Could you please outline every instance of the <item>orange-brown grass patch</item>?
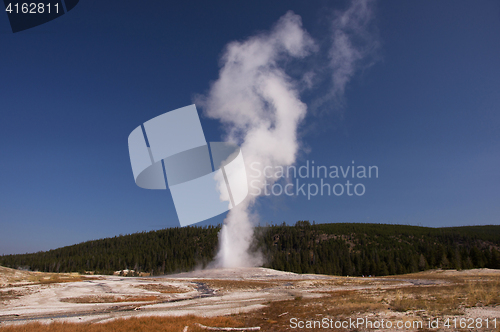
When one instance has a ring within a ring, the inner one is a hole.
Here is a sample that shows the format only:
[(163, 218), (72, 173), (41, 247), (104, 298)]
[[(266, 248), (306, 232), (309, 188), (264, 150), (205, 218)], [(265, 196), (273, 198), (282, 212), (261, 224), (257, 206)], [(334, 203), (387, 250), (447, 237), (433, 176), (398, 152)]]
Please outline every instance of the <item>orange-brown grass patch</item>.
[(0, 267), (0, 280), (3, 280), (3, 283), (0, 283), (0, 288), (7, 287), (21, 287), (26, 285), (39, 284), (47, 284), (69, 282), (74, 282), (81, 281), (88, 278), (82, 276), (77, 273), (51, 273), (39, 272), (23, 271), (11, 269)]
[(392, 300), (388, 300), (391, 309), (396, 311), (403, 312), (411, 310), (420, 310), (428, 314), (435, 315), (459, 315), (463, 313), (464, 302), (466, 298), (466, 293), (456, 286), (435, 286), (431, 287), (410, 287), (388, 292), (389, 298), (392, 294)]
[(74, 282), (78, 282), (84, 280), (79, 275), (57, 274), (34, 274), (36, 275), (31, 275), (28, 279), (28, 281), (30, 281), (36, 284), (51, 284), (55, 283)]
[(185, 288), (182, 288), (177, 286), (160, 284), (143, 284), (135, 286), (136, 287), (147, 290), (166, 294), (179, 293), (185, 293), (189, 291)]
[(294, 317), (303, 320), (320, 320), (324, 318), (334, 319), (338, 317), (351, 317), (358, 316), (363, 313), (377, 311), (387, 308), (387, 306), (377, 302), (363, 292), (357, 291), (339, 291), (326, 293), (326, 297), (310, 299), (299, 296), (297, 296), (292, 300), (271, 302), (267, 304), (266, 308), (260, 310), (238, 315), (236, 317), (244, 322), (245, 326), (261, 326), (262, 331), (281, 331), (290, 329), (290, 318)]
[(483, 306), (496, 305), (500, 304), (500, 278), (494, 280), (489, 280), (482, 282), (473, 282), (471, 281), (467, 282), (466, 287), (464, 287), (462, 292), (466, 294), (465, 301), (465, 305), (469, 307), (476, 306)]
[(496, 270), (480, 269), (478, 270), (463, 270), (459, 271), (455, 270), (431, 270), (414, 273), (411, 273), (403, 275), (396, 275), (386, 276), (382, 278), (389, 279), (418, 279), (437, 280), (441, 280), (458, 283), (465, 282), (469, 280), (477, 280), (500, 279), (500, 271)]
[(67, 298), (61, 299), (61, 302), (76, 303), (108, 303), (129, 302), (154, 302), (160, 299), (158, 296), (108, 296), (110, 295), (99, 296), (86, 296), (71, 298)]
[(11, 290), (3, 291), (0, 290), (0, 303), (4, 303), (10, 300), (18, 298), (23, 295), (23, 293), (15, 290)]
[(480, 281), (434, 286), (416, 286), (404, 287), (392, 290), (387, 290), (384, 294), (380, 294), (382, 303), (388, 303), (392, 310), (403, 312), (410, 310), (424, 310), (430, 313), (435, 314), (457, 315), (462, 313), (464, 307), (469, 307), (495, 305), (500, 304), (500, 280), (486, 280)]
[(336, 278), (321, 280), (308, 280), (298, 281), (293, 284), (300, 287), (306, 286), (313, 287), (325, 287), (331, 286), (335, 287), (346, 286), (380, 286), (385, 285), (390, 286), (396, 284), (401, 283), (401, 281), (392, 279), (380, 278), (372, 278), (368, 277), (364, 278), (356, 277), (336, 277)]
[(201, 279), (192, 281), (206, 284), (208, 287), (222, 291), (234, 291), (255, 290), (259, 290), (263, 289), (277, 286), (281, 284), (280, 282), (276, 281), (263, 281), (237, 280), (215, 279)]
[(295, 300), (270, 302), (265, 309), (236, 316), (242, 319), (246, 326), (262, 326), (263, 331), (281, 331), (290, 327), (290, 318), (295, 317), (305, 320), (320, 320), (326, 317), (330, 319), (354, 317), (359, 317), (364, 313), (385, 312), (390, 315), (391, 311), (403, 312), (414, 311), (417, 317), (407, 317), (408, 320), (425, 320), (427, 316), (459, 315), (464, 313), (462, 309), (470, 303), (474, 307), (477, 303), (484, 305), (493, 305), (500, 304), (500, 288), (498, 280), (486, 280), (481, 282), (474, 282), (467, 284), (454, 284), (419, 286), (408, 286), (395, 289), (382, 289), (378, 288), (359, 290), (347, 290), (322, 293), (326, 297), (311, 299), (296, 296)]
[(194, 324), (199, 323), (206, 326), (225, 327), (245, 327), (241, 321), (231, 317), (204, 318), (192, 316), (183, 316), (181, 317), (146, 317), (140, 318), (120, 319), (104, 323), (54, 323), (48, 324), (32, 323), (24, 325), (0, 327), (0, 332), (107, 332), (111, 331), (116, 332), (127, 332), (134, 331), (141, 332), (145, 331), (152, 332), (161, 331), (178, 332), (182, 332), (185, 326), (189, 326), (188, 332), (207, 332)]

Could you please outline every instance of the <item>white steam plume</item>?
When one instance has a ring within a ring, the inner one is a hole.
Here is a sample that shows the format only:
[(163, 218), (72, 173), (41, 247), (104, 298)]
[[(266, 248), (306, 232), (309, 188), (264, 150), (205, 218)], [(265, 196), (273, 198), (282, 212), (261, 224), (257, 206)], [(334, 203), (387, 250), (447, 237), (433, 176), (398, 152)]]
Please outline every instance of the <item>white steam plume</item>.
[[(303, 30), (300, 17), (288, 11), (278, 22), (270, 32), (253, 37), (243, 42), (233, 42), (229, 44), (222, 58), (222, 66), (219, 79), (213, 83), (207, 97), (197, 98), (197, 103), (204, 107), (207, 116), (218, 119), (224, 124), (227, 131), (226, 140), (241, 145), (247, 169), (253, 161), (262, 165), (289, 165), (295, 162), (298, 147), (297, 136), (297, 126), (306, 114), (306, 105), (300, 101), (298, 93), (293, 82), (279, 66), (279, 62), (291, 57), (297, 59), (305, 56), (314, 48), (314, 43), (307, 33)], [(219, 235), (219, 251), (216, 257), (216, 265), (220, 267), (253, 266), (261, 264), (261, 260), (247, 253), (253, 238), (253, 223), (250, 208), (255, 201), (255, 196), (250, 195), (247, 199), (229, 212)], [(261, 179), (252, 179), (264, 184), (264, 174)]]
[[(269, 32), (257, 35), (242, 42), (232, 42), (228, 44), (221, 60), (221, 67), (218, 80), (213, 82), (206, 96), (197, 96), (194, 102), (203, 107), (207, 116), (221, 121), (226, 131), (226, 140), (240, 145), (247, 169), (253, 164), (275, 167), (291, 165), (295, 163), (300, 143), (297, 137), (297, 129), (306, 114), (307, 106), (300, 100), (298, 83), (285, 73), (283, 63), (288, 60), (306, 57), (318, 49), (315, 42), (303, 28), (300, 16), (288, 11)], [(219, 235), (219, 249), (215, 261), (215, 267), (259, 266), (263, 263), (261, 257), (248, 253), (253, 240), (253, 227), (257, 220), (252, 210), (256, 197), (249, 195), (245, 201), (229, 211)], [(354, 64), (361, 56), (349, 42), (349, 37), (340, 33), (334, 34), (329, 67), (334, 69), (332, 94), (340, 95), (354, 72)], [(335, 19), (334, 26), (338, 25), (340, 32), (344, 29), (355, 29), (356, 24), (361, 24), (366, 14), (357, 14), (353, 12), (359, 1), (355, 1), (349, 9)], [(266, 179), (268, 184), (274, 179), (265, 178), (263, 172), (260, 178), (252, 177), (253, 187), (260, 183), (263, 188)], [(354, 20), (359, 23), (350, 23)]]
[(332, 46), (329, 54), (332, 71), (333, 89), (332, 93), (336, 96), (343, 96), (346, 85), (354, 75), (359, 66), (360, 61), (367, 59), (369, 55), (373, 55), (379, 46), (378, 38), (374, 34), (373, 29), (369, 29), (373, 19), (373, 0), (363, 0), (359, 1), (353, 1), (352, 4), (346, 11), (338, 13), (333, 23)]
[(344, 11), (336, 11), (331, 24), (331, 35), (330, 40), (331, 44), (328, 51), (328, 62), (326, 72), (330, 73), (331, 87), (327, 93), (314, 101), (312, 104), (312, 109), (317, 109), (327, 102), (334, 101), (338, 106), (343, 104), (343, 99), (346, 86), (356, 73), (373, 65), (378, 59), (377, 55), (380, 44), (377, 27), (374, 24), (374, 8), (375, 0), (352, 0), (350, 6)]

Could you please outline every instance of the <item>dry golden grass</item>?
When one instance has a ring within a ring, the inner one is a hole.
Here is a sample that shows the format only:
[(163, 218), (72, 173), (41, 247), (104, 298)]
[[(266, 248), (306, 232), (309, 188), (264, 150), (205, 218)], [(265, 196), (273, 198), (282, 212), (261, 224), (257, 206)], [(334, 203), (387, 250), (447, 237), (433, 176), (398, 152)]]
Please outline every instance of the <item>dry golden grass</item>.
[(404, 312), (410, 310), (424, 310), (433, 314), (456, 315), (462, 313), (464, 307), (488, 306), (500, 304), (500, 280), (485, 279), (480, 281), (470, 281), (454, 284), (424, 287), (420, 286), (405, 287), (395, 290), (388, 290), (382, 298), (382, 302), (390, 304), (391, 309), (395, 311)]
[(461, 295), (457, 290), (456, 286), (435, 286), (431, 287), (406, 287), (395, 290), (388, 290), (382, 297), (381, 302), (389, 304), (391, 310), (399, 312), (405, 312), (411, 310), (422, 310), (430, 314), (437, 315), (455, 315), (460, 314), (463, 306)]
[(189, 291), (188, 289), (171, 285), (157, 284), (142, 284), (135, 286), (135, 287), (151, 291), (153, 291), (165, 294), (181, 293), (185, 293)]
[[(236, 316), (244, 320), (245, 326), (262, 326), (263, 331), (280, 331), (290, 326), (289, 317), (299, 317), (305, 320), (320, 320), (325, 317), (330, 318), (344, 318), (358, 316), (364, 313), (385, 312), (390, 316), (391, 311), (398, 312), (414, 311), (416, 316), (405, 318), (411, 320), (423, 320), (427, 316), (441, 317), (445, 315), (462, 315), (464, 307), (473, 306), (500, 305), (500, 278), (496, 275), (474, 280), (455, 279), (456, 283), (452, 283), (424, 286), (408, 286), (395, 289), (383, 289), (349, 290), (328, 292), (326, 297), (315, 299), (305, 299), (299, 296), (291, 301), (283, 301), (268, 303), (268, 307), (262, 310)], [(500, 332), (500, 328), (496, 331)]]
[(468, 281), (466, 286), (464, 287), (464, 291), (462, 291), (466, 293), (464, 304), (469, 307), (476, 306), (483, 306), (496, 305), (500, 304), (500, 279), (495, 279), (493, 280), (489, 280), (482, 282), (474, 282)]
[(0, 303), (4, 303), (7, 301), (18, 298), (23, 295), (23, 293), (15, 290), (11, 290), (3, 291), (0, 290)]
[[(386, 318), (395, 319), (411, 312), (405, 319), (418, 321), (430, 316), (435, 317), (442, 317), (446, 315), (463, 315), (467, 307), (476, 307), (500, 305), (500, 275), (493, 273), (450, 273), (446, 271), (435, 271), (381, 278), (349, 278), (341, 277), (323, 280), (286, 281), (220, 280), (205, 279), (195, 280), (221, 292), (232, 291), (259, 290), (279, 286), (286, 286), (293, 300), (268, 302), (263, 309), (231, 316), (218, 318), (201, 318), (192, 316), (163, 318), (147, 318), (120, 320), (103, 324), (54, 324), (47, 326), (38, 324), (0, 328), (0, 332), (36, 331), (34, 332), (57, 331), (182, 331), (185, 326), (189, 326), (189, 332), (202, 330), (193, 323), (200, 323), (207, 326), (244, 327), (259, 326), (265, 331), (280, 331), (290, 327), (290, 317), (297, 317), (304, 320), (319, 320), (326, 318), (338, 319), (361, 316), (365, 314), (382, 313)], [(91, 297), (80, 298), (78, 303), (96, 303), (142, 301), (157, 301), (156, 297), (104, 297), (99, 298)], [(138, 287), (161, 293), (173, 293), (185, 291), (172, 286), (157, 284), (145, 284)], [(416, 286), (405, 283), (402, 287), (402, 281), (411, 279), (438, 280), (433, 284)], [(319, 298), (307, 298), (309, 293), (320, 293), (325, 296)], [(343, 285), (348, 289), (334, 290)], [(500, 327), (495, 331), (500, 332)]]
[(131, 302), (154, 302), (159, 300), (159, 296), (113, 296), (105, 295), (103, 296), (85, 296), (73, 298), (67, 298), (61, 299), (61, 302), (76, 303), (108, 303)]
[(66, 274), (46, 273), (35, 273), (30, 275), (26, 280), (30, 282), (36, 284), (49, 284), (69, 282), (78, 282), (84, 280), (85, 278), (77, 274)]
[(234, 291), (257, 290), (273, 287), (282, 284), (282, 282), (274, 281), (257, 281), (237, 280), (215, 279), (202, 279), (198, 280), (192, 280), (195, 282), (205, 283), (208, 287), (221, 291)]
[(132, 331), (141, 332), (145, 331), (152, 332), (160, 331), (177, 332), (182, 332), (185, 326), (189, 326), (189, 332), (207, 332), (194, 324), (199, 323), (206, 326), (229, 327), (243, 327), (242, 321), (229, 317), (205, 318), (190, 316), (183, 316), (181, 317), (152, 317), (121, 319), (101, 324), (79, 323), (53, 323), (45, 325), (38, 323), (33, 323), (17, 326), (0, 327), (0, 332), (111, 332), (128, 332)]
[[(0, 265), (0, 288), (5, 287), (12, 287), (23, 286), (26, 284), (47, 284), (69, 282), (75, 282), (85, 280), (89, 278), (82, 276), (77, 273), (54, 273), (36, 272), (20, 270), (2, 267)], [(97, 278), (93, 278), (94, 281)]]
[(452, 282), (464, 282), (468, 280), (483, 280), (496, 279), (500, 278), (500, 274), (497, 270), (479, 269), (474, 270), (464, 270), (460, 271), (452, 270), (430, 270), (421, 272), (405, 274), (406, 275), (394, 275), (382, 277), (385, 279), (397, 279), (432, 280), (440, 280)]
[(389, 286), (401, 283), (402, 281), (388, 278), (370, 278), (348, 277), (336, 277), (331, 279), (321, 280), (312, 280), (294, 282), (294, 285), (301, 287), (310, 287), (314, 288), (327, 287), (346, 287), (353, 286), (357, 287), (370, 286), (370, 287), (377, 286), (382, 286), (384, 285)]
[[(326, 297), (309, 299), (297, 295), (294, 300), (270, 302), (265, 309), (259, 310), (235, 316), (243, 322), (245, 326), (260, 326), (263, 331), (282, 331), (290, 327), (290, 317), (298, 317), (303, 320), (320, 320), (324, 318), (354, 317), (363, 313), (381, 310), (388, 306), (376, 302), (368, 296), (360, 292), (350, 291), (340, 291), (328, 293)], [(310, 331), (305, 328), (304, 331)]]

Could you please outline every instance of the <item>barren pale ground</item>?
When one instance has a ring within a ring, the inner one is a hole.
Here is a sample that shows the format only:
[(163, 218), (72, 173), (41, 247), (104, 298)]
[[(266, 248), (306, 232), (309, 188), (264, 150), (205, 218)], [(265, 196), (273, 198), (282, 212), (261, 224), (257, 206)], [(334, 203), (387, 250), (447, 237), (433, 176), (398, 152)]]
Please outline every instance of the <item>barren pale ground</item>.
[[(0, 267), (0, 331), (38, 330), (44, 325), (25, 325), (35, 322), (45, 324), (62, 322), (77, 323), (89, 331), (92, 326), (110, 326), (109, 330), (117, 331), (110, 325), (131, 317), (142, 319), (146, 322), (153, 316), (163, 320), (161, 324), (168, 331), (197, 331), (201, 328), (194, 323), (236, 327), (260, 327), (262, 331), (307, 330), (326, 330), (322, 329), (305, 329), (293, 328), (292, 319), (303, 322), (328, 320), (337, 321), (355, 320), (359, 318), (372, 321), (411, 322), (422, 322), (422, 329), (417, 325), (407, 328), (378, 328), (384, 331), (457, 331), (500, 331), (500, 270), (479, 269), (462, 271), (446, 270), (430, 271), (406, 275), (382, 277), (344, 277), (297, 274), (262, 268), (247, 268), (206, 270), (159, 277), (82, 276), (77, 274), (55, 274), (20, 271)], [(372, 330), (364, 325), (353, 329), (352, 325), (339, 331), (357, 331)], [(429, 328), (428, 322), (439, 318), (439, 328)], [(229, 316), (229, 320), (214, 321), (212, 317)], [(63, 330), (75, 330), (71, 324), (63, 324)], [(175, 324), (168, 328), (173, 316), (180, 317)], [(460, 328), (460, 319), (465, 319), (465, 328)], [(451, 326), (442, 326), (448, 317)], [(471, 318), (475, 325), (471, 328)], [(496, 318), (496, 327), (492, 325)], [(486, 318), (489, 325), (486, 329)]]

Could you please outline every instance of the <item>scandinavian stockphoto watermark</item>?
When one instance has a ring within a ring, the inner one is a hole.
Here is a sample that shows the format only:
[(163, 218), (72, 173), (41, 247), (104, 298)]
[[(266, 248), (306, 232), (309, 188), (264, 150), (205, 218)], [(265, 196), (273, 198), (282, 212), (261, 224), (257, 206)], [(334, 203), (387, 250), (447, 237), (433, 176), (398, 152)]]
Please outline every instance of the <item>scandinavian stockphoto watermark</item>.
[(371, 179), (378, 179), (379, 175), (379, 168), (375, 165), (368, 166), (360, 165), (356, 165), (354, 160), (350, 165), (345, 166), (343, 165), (316, 165), (314, 160), (311, 161), (307, 160), (305, 164), (300, 166), (276, 166), (264, 165), (258, 162), (251, 163), (248, 176), (250, 188), (249, 194), (256, 196), (278, 196), (282, 195), (293, 196), (306, 196), (308, 200), (316, 196), (363, 196), (366, 192), (366, 187), (362, 180)]
[(169, 189), (181, 226), (187, 226), (210, 218), (230, 210), (242, 202), (248, 196), (248, 189), (245, 165), (241, 150), (237, 145), (221, 142), (207, 142), (201, 124), (195, 105), (191, 105), (167, 112), (147, 121), (133, 130), (128, 139), (130, 159), (135, 182), (139, 187), (147, 189)]
[(135, 182), (139, 187), (147, 189), (169, 189), (181, 226), (187, 226), (210, 218), (230, 210), (244, 201), (248, 195), (259, 196), (305, 196), (308, 200), (316, 196), (363, 196), (366, 192), (365, 180), (379, 178), (379, 167), (358, 165), (354, 161), (349, 165), (317, 165), (313, 159), (302, 165), (276, 166), (265, 165), (259, 162), (251, 162), (248, 170), (246, 166), (241, 149), (237, 145), (221, 142), (207, 142), (205, 138), (195, 104), (181, 108), (167, 112), (145, 122), (132, 131), (128, 139), (130, 159)]

